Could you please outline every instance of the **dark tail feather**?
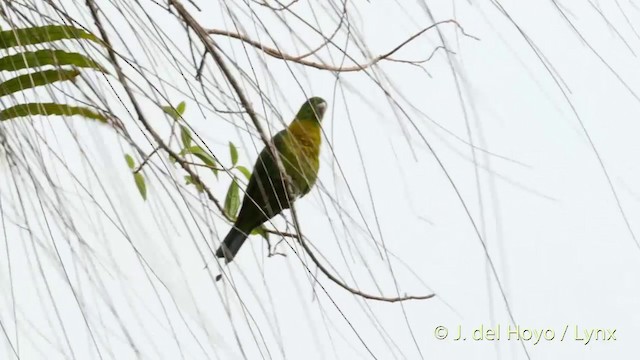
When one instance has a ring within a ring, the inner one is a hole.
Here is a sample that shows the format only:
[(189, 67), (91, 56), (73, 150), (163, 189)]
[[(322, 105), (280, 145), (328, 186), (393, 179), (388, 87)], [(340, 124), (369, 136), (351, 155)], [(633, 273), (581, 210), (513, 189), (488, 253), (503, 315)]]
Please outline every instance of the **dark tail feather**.
[(225, 238), (223, 242), (216, 252), (216, 256), (219, 258), (225, 258), (226, 263), (230, 263), (233, 259), (247, 238), (247, 235), (243, 232), (233, 227), (229, 232)]

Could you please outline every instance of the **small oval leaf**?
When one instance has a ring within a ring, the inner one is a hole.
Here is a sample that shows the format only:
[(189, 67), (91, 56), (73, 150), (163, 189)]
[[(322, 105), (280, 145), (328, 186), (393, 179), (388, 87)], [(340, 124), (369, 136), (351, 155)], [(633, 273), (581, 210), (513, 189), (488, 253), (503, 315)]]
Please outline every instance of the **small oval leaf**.
[(161, 106), (162, 110), (172, 118), (176, 121), (179, 117), (179, 115), (176, 110), (173, 106)]
[(238, 154), (237, 149), (233, 143), (231, 142), (229, 142), (230, 155), (232, 164), (235, 166), (237, 164), (238, 158)]
[(128, 166), (132, 171), (135, 167), (135, 162), (133, 158), (129, 154), (125, 154), (125, 159)]
[(195, 156), (199, 159), (210, 168), (216, 177), (218, 176), (218, 168), (216, 167), (216, 163), (213, 157), (206, 152), (199, 146), (192, 146), (184, 149), (180, 153), (180, 155), (191, 154)]
[(177, 113), (181, 116), (183, 115), (186, 109), (186, 104), (183, 100), (182, 102), (180, 102), (176, 108)]
[(224, 204), (224, 209), (227, 215), (231, 218), (235, 219), (240, 206), (240, 202), (239, 189), (236, 179), (233, 179), (231, 183), (227, 192)]
[(185, 179), (185, 184), (188, 185), (192, 184), (193, 185), (196, 187), (197, 191), (201, 193), (204, 192), (204, 185), (200, 182), (196, 180), (189, 175), (188, 175), (184, 177)]
[(242, 166), (237, 166), (236, 169), (237, 169), (248, 179), (246, 180), (250, 180), (251, 176), (251, 173), (246, 167)]
[(147, 198), (147, 192), (145, 180), (143, 176), (140, 172), (133, 174), (134, 176), (135, 182), (139, 192), (143, 199), (146, 200)]
[(185, 126), (181, 125), (180, 124), (181, 134), (181, 138), (183, 145), (184, 148), (189, 148), (191, 145), (191, 141), (192, 139), (190, 130)]

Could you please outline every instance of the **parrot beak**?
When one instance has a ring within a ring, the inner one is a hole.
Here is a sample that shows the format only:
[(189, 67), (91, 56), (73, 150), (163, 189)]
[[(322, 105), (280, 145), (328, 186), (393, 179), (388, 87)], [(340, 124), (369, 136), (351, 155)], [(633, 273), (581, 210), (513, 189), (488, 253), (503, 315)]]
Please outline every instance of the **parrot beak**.
[(318, 104), (317, 104), (315, 108), (315, 111), (316, 109), (318, 119), (322, 119), (327, 108), (327, 104), (326, 102), (322, 102)]

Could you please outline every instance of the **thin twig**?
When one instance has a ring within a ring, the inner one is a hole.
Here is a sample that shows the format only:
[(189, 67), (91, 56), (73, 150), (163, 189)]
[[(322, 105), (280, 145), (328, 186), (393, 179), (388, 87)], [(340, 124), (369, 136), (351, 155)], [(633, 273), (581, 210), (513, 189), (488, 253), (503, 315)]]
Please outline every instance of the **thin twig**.
[(226, 213), (222, 205), (200, 178), (198, 174), (191, 169), (184, 159), (183, 159), (165, 143), (161, 137), (150, 124), (143, 112), (141, 107), (136, 98), (128, 82), (128, 78), (124, 74), (117, 55), (112, 46), (108, 35), (99, 17), (97, 8), (93, 0), (87, 0), (87, 4), (97, 27), (105, 44), (111, 61), (116, 71), (116, 75), (131, 102), (139, 121), (141, 122), (158, 146), (176, 160), (183, 170), (188, 173), (195, 182), (201, 184), (204, 191), (207, 195), (208, 199), (213, 202), (220, 212), (228, 221), (233, 221)]
[(456, 20), (450, 19), (435, 23), (425, 28), (412, 36), (388, 52), (375, 57), (366, 64), (357, 64), (353, 66), (346, 67), (342, 66), (337, 67), (308, 60), (304, 60), (301, 56), (295, 56), (288, 54), (267, 46), (244, 35), (224, 30), (214, 29), (210, 29), (205, 32), (211, 35), (219, 35), (234, 38), (242, 41), (262, 51), (269, 56), (279, 59), (294, 62), (303, 65), (323, 70), (338, 72), (352, 72), (361, 71), (371, 67), (383, 60), (388, 60), (389, 57), (398, 51), (403, 47), (427, 31), (443, 24), (451, 23), (456, 25), (464, 35), (473, 39), (478, 40), (478, 38), (465, 32), (461, 25)]
[[(208, 31), (203, 28), (184, 7), (179, 0), (169, 0), (184, 21), (200, 38), (204, 45), (237, 95), (240, 102), (246, 111), (257, 130), (262, 140), (276, 162), (277, 166), (285, 185), (287, 197), (286, 201), (290, 203), (290, 209), (297, 234), (296, 237), (315, 265), (333, 282), (339, 286), (355, 295), (368, 299), (389, 302), (395, 302), (409, 300), (419, 300), (433, 298), (435, 294), (423, 296), (409, 296), (389, 298), (368, 294), (356, 289), (350, 287), (342, 282), (327, 270), (319, 261), (315, 255), (308, 246), (301, 235), (300, 226), (293, 202), (289, 200), (292, 194), (290, 181), (286, 175), (282, 162), (274, 145), (267, 136), (253, 108), (236, 79), (227, 66), (219, 52), (216, 44), (210, 36)], [(454, 20), (448, 20), (444, 22), (437, 23), (417, 34), (385, 55), (387, 57), (391, 55), (405, 44), (429, 29), (446, 22), (452, 22), (458, 25)]]
[(443, 46), (437, 46), (432, 52), (426, 59), (420, 60), (413, 60), (397, 59), (389, 57), (388, 56), (385, 60), (393, 62), (406, 63), (414, 65), (422, 64), (430, 61), (437, 52), (439, 50), (443, 50), (448, 53), (455, 55), (457, 53), (451, 50), (450, 50)]
[(300, 0), (293, 0), (288, 4), (283, 4), (279, 1), (275, 1), (281, 6), (278, 8), (274, 7), (265, 2), (255, 1), (257, 0), (252, 0), (252, 2), (258, 4), (258, 5), (266, 7), (274, 11), (280, 11), (287, 10), (293, 5), (299, 1)]
[(136, 174), (142, 170), (142, 169), (147, 163), (150, 159), (150, 158), (161, 148), (157, 147), (148, 155), (147, 155), (137, 168), (133, 171), (133, 174)]
[[(385, 297), (368, 294), (347, 285), (343, 282), (335, 277), (331, 272), (322, 265), (301, 235), (269, 229), (265, 229), (266, 232), (296, 239), (302, 246), (305, 251), (310, 257), (312, 261), (322, 273), (339, 286), (355, 295), (368, 299), (387, 302), (397, 302), (411, 300), (426, 300), (435, 297), (435, 293), (421, 296), (412, 296), (408, 295), (401, 297)], [(294, 224), (296, 220), (294, 217)]]

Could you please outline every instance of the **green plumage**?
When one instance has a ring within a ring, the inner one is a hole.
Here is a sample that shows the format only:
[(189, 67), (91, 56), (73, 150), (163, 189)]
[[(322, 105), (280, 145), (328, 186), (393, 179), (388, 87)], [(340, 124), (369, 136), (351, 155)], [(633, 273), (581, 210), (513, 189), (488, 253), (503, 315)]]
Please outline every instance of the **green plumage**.
[(319, 168), (319, 155), (321, 143), (321, 129), (320, 124), (326, 108), (326, 102), (317, 96), (309, 99), (303, 104), (295, 118), (289, 126), (275, 135), (271, 141), (278, 153), (287, 176), (291, 183), (291, 198), (287, 199), (286, 183), (279, 170), (278, 165), (268, 148), (262, 150), (256, 162), (244, 196), (242, 206), (235, 223), (216, 252), (216, 257), (225, 258), (227, 263), (231, 262), (251, 231), (258, 227), (284, 210), (290, 208), (290, 203), (307, 194), (316, 182)]

